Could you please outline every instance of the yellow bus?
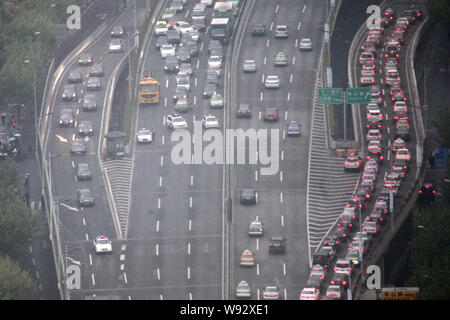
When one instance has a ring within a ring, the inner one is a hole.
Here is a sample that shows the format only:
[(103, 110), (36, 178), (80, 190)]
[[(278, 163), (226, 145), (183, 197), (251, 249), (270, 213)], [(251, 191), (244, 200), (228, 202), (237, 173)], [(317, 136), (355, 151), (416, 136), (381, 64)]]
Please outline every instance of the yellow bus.
[(159, 96), (160, 86), (158, 81), (150, 75), (146, 73), (144, 76), (144, 78), (140, 80), (139, 85), (139, 104), (152, 104), (159, 103)]

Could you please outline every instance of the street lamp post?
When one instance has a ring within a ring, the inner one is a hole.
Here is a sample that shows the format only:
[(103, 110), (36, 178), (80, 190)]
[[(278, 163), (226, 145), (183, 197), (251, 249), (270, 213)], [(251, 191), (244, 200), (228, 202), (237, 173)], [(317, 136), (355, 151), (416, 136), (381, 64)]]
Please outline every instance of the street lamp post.
[[(38, 127), (37, 120), (38, 122), (37, 113), (37, 100), (36, 81), (36, 69), (34, 69), (33, 74), (33, 79), (34, 97), (34, 108), (35, 126), (35, 149), (37, 149), (38, 145)], [(31, 63), (31, 61), (29, 60), (25, 60), (24, 63), (27, 64)]]

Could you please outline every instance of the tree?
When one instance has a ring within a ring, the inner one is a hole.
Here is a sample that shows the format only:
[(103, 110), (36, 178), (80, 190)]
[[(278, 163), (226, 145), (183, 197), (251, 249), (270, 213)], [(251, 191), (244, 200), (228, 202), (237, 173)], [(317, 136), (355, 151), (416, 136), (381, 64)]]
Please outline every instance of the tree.
[(441, 107), (437, 109), (435, 118), (433, 120), (433, 124), (436, 128), (438, 132), (439, 136), (439, 140), (441, 148), (450, 148), (450, 131), (449, 127), (450, 119), (450, 107), (448, 106), (446, 107)]
[(0, 166), (0, 188), (3, 188), (16, 185), (18, 174), (15, 162), (12, 160), (8, 158), (7, 160), (2, 162)]
[(412, 286), (418, 286), (420, 289), (420, 296), (424, 299), (450, 299), (450, 208), (445, 208), (432, 206), (415, 213), (413, 217), (412, 230), (413, 237), (411, 251), (411, 269), (408, 284)]
[(22, 270), (19, 265), (11, 261), (9, 257), (0, 257), (0, 300), (24, 300), (37, 299), (38, 289), (36, 284), (28, 272)]
[(438, 21), (443, 23), (446, 24), (450, 24), (450, 1), (446, 0), (428, 0), (426, 5), (429, 13), (433, 17)]

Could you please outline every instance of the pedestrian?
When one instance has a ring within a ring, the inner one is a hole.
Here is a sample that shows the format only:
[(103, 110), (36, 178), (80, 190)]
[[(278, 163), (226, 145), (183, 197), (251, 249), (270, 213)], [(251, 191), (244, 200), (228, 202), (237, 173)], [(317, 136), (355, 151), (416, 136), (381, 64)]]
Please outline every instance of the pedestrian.
[(29, 207), (29, 202), (30, 196), (28, 192), (28, 190), (25, 194), (25, 196), (26, 206)]

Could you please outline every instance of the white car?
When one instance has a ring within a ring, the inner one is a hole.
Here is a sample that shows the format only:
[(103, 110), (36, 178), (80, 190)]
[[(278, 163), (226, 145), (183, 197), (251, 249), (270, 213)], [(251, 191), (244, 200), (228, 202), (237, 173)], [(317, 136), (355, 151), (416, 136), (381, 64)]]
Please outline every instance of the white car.
[(367, 112), (367, 119), (371, 118), (372, 119), (376, 117), (379, 121), (383, 120), (383, 116), (380, 110), (378, 109), (373, 108)]
[(401, 138), (396, 138), (398, 139), (395, 139), (392, 145), (392, 150), (395, 151), (406, 147), (406, 145), (405, 141)]
[(252, 60), (248, 59), (250, 60), (245, 60), (243, 64), (243, 69), (242, 67), (243, 72), (256, 72), (257, 69), (255, 60)]
[(208, 67), (217, 67), (221, 68), (222, 66), (222, 60), (220, 56), (211, 56), (208, 60)]
[(213, 115), (211, 114), (207, 114), (203, 116), (202, 121), (203, 125), (205, 129), (215, 128), (219, 128), (219, 122), (217, 118)]
[(278, 76), (274, 75), (269, 75), (271, 76), (267, 76), (265, 80), (265, 88), (279, 88), (280, 84)]
[(193, 9), (193, 12), (204, 12), (206, 9), (206, 5), (201, 3), (197, 3), (197, 5), (196, 3)]
[(182, 87), (181, 86), (186, 88), (187, 91), (191, 90), (190, 89), (190, 78), (178, 78), (177, 81), (177, 86), (178, 86)]
[(108, 239), (108, 237), (104, 235), (100, 235), (96, 237), (93, 242), (96, 254), (97, 253), (111, 253), (112, 251), (112, 243), (110, 239)]
[(320, 294), (319, 290), (316, 288), (304, 288), (301, 293), (299, 297), (300, 300), (319, 300)]
[(164, 21), (158, 21), (155, 26), (155, 35), (158, 36), (163, 35), (167, 35), (168, 29), (167, 23)]
[(143, 143), (152, 142), (153, 140), (153, 135), (154, 135), (152, 131), (146, 128), (142, 128), (137, 132), (136, 137), (138, 143)]
[(193, 31), (194, 30), (192, 26), (188, 23), (184, 21), (179, 21), (175, 23), (173, 28), (177, 31), (182, 34), (185, 34)]
[(351, 267), (351, 263), (349, 260), (345, 259), (338, 259), (336, 262), (334, 269), (335, 272), (338, 273), (343, 273), (349, 275), (350, 275), (352, 269)]
[(201, 4), (205, 5), (205, 6), (209, 7), (213, 5), (213, 0), (201, 0), (200, 3)]
[(164, 59), (169, 56), (174, 56), (176, 55), (174, 46), (170, 44), (165, 44), (160, 47), (161, 58), (163, 58)]
[(402, 160), (410, 161), (411, 157), (410, 151), (406, 148), (400, 148), (402, 149), (398, 149), (396, 153), (395, 158), (397, 160), (401, 159)]
[(382, 149), (380, 140), (373, 140), (369, 142), (368, 147), (368, 151), (371, 152), (380, 152), (381, 150)]
[(166, 119), (166, 124), (169, 128), (174, 130), (177, 129), (187, 129), (188, 127), (187, 121), (180, 115), (178, 114), (170, 114), (172, 115), (168, 115)]
[(308, 50), (312, 50), (312, 42), (310, 38), (304, 38), (300, 40), (299, 50), (304, 51)]
[(123, 51), (123, 47), (122, 40), (120, 39), (112, 39), (109, 43), (109, 51), (110, 53), (121, 52)]

